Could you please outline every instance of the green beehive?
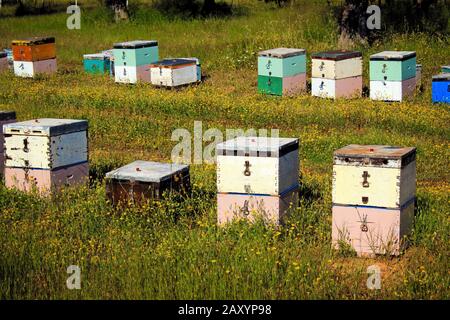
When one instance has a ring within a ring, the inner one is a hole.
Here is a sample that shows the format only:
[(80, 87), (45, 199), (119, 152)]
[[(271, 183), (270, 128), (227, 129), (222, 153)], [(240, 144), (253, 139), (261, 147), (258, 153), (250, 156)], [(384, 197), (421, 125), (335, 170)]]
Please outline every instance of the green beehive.
[(370, 56), (370, 81), (403, 81), (412, 78), (416, 76), (416, 52), (412, 51), (385, 51)]

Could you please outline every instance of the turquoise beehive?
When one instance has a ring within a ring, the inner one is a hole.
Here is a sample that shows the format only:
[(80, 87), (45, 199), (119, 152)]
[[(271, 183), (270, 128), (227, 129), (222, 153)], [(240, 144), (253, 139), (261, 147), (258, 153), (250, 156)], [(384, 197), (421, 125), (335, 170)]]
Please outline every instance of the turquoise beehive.
[(120, 66), (135, 67), (144, 65), (148, 65), (155, 62), (159, 60), (158, 46), (158, 42), (153, 40), (147, 41), (136, 40), (136, 41), (125, 42), (119, 43), (115, 43), (113, 49), (114, 60), (115, 66)]
[(370, 81), (403, 81), (412, 78), (416, 76), (416, 52), (410, 51), (385, 51), (370, 56)]

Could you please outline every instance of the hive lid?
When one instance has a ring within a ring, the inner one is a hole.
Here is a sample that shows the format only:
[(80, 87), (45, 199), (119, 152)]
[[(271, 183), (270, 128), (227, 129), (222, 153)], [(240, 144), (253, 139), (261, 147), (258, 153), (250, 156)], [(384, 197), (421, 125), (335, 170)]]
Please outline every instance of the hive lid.
[(274, 48), (276, 49), (271, 49), (263, 51), (261, 51), (257, 54), (260, 56), (269, 57), (281, 58), (285, 58), (299, 55), (303, 55), (306, 53), (306, 49), (287, 48)]
[(32, 38), (28, 38), (21, 40), (14, 40), (12, 41), (12, 45), (28, 46), (33, 45), (37, 45), (51, 43), (55, 43), (55, 38), (53, 37), (30, 37)]
[(402, 61), (410, 59), (417, 56), (415, 51), (384, 51), (379, 53), (370, 56), (370, 60), (376, 61), (379, 60), (387, 60), (398, 61)]
[(169, 163), (163, 163), (137, 160), (131, 163), (107, 173), (105, 177), (109, 179), (124, 180), (132, 180), (144, 182), (150, 182), (157, 183), (163, 181), (180, 172), (190, 170), (188, 165)]
[(446, 81), (450, 81), (450, 73), (442, 73), (437, 75), (436, 75), (432, 77), (433, 82), (443, 81), (448, 82)]
[(256, 156), (261, 157), (265, 156), (270, 157), (280, 157), (287, 153), (298, 149), (299, 141), (297, 138), (285, 138), (263, 137), (237, 137), (237, 138), (217, 144), (216, 149), (217, 155), (238, 156)]
[(88, 126), (88, 120), (61, 119), (45, 118), (40, 118), (42, 119), (37, 119), (20, 122), (13, 123), (9, 124), (3, 126), (3, 132), (6, 134), (23, 134), (39, 136), (53, 136), (75, 132), (83, 131), (87, 130)]
[(136, 40), (134, 41), (130, 41), (126, 42), (116, 43), (113, 46), (113, 48), (118, 49), (137, 49), (147, 47), (151, 47), (158, 46), (158, 42), (154, 40)]
[(317, 59), (332, 60), (337, 61), (354, 58), (358, 57), (362, 57), (362, 53), (358, 51), (334, 50), (336, 51), (327, 51), (315, 53), (311, 55), (312, 60), (313, 59)]
[(5, 51), (1, 51), (0, 54), (0, 58), (6, 58), (7, 57), (7, 53)]
[(6, 111), (0, 110), (0, 121), (16, 120), (16, 112), (14, 111)]
[(102, 53), (96, 53), (94, 54), (87, 54), (83, 55), (83, 59), (88, 60), (93, 60), (106, 59), (108, 58), (107, 55), (106, 55)]
[(196, 64), (196, 61), (192, 60), (184, 59), (165, 59), (161, 60), (151, 64), (151, 66), (164, 67), (177, 67), (185, 65), (192, 65)]
[(194, 62), (198, 65), (200, 65), (200, 60), (198, 58), (194, 57), (184, 57), (182, 58), (178, 58), (180, 59), (191, 60), (196, 61)]
[(402, 159), (406, 157), (411, 154), (416, 152), (416, 148), (412, 147), (402, 147), (383, 145), (359, 145), (353, 144), (334, 151), (334, 156), (337, 157), (367, 158), (397, 159)]

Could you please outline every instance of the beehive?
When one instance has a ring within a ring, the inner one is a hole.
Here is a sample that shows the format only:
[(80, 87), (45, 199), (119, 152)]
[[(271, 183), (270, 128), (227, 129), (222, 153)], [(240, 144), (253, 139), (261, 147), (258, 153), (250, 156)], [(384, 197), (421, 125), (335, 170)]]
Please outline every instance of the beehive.
[(304, 49), (282, 48), (268, 50), (259, 52), (258, 57), (258, 92), (276, 95), (294, 95), (306, 90), (306, 52)]
[(416, 87), (416, 53), (412, 51), (385, 51), (380, 53), (372, 55), (370, 58), (370, 98), (373, 100), (396, 101), (402, 101), (407, 97), (411, 97)]
[(7, 53), (5, 52), (0, 52), (0, 72), (3, 72), (8, 70), (8, 64)]
[[(6, 111), (0, 110), (0, 127), (3, 127), (3, 125), (17, 121), (16, 120), (16, 113), (13, 111)], [(0, 151), (1, 149), (0, 156), (0, 177), (3, 177), (4, 171), (4, 163), (5, 159), (4, 154), (4, 139), (3, 130), (2, 128), (0, 139)]]
[[(298, 192), (298, 185), (299, 165), (298, 150), (299, 144), (298, 139), (257, 137), (239, 137), (216, 145), (218, 205), (218, 224), (228, 222), (236, 216), (236, 208), (241, 208), (246, 202), (249, 206), (251, 214), (246, 215), (251, 221), (255, 215), (263, 215), (272, 222), (279, 223), (285, 214), (288, 207), (286, 204), (295, 197)], [(255, 211), (259, 205), (260, 210)]]
[(83, 55), (83, 63), (85, 72), (93, 74), (109, 74), (110, 72), (110, 60), (108, 56), (102, 53), (98, 53), (96, 54), (87, 54)]
[(348, 98), (361, 96), (362, 90), (362, 56), (361, 52), (353, 51), (326, 51), (312, 54), (312, 70), (311, 89), (312, 95), (325, 98)]
[(439, 75), (433, 76), (432, 81), (432, 101), (435, 103), (450, 103), (450, 73), (444, 73)]
[(51, 74), (56, 72), (57, 65), (56, 62), (56, 56), (55, 37), (35, 37), (22, 40), (16, 40), (12, 41), (12, 49), (14, 61), (14, 71), (16, 76), (25, 77), (33, 77), (39, 74)]
[(161, 86), (174, 87), (194, 83), (198, 81), (197, 64), (195, 60), (181, 59), (165, 59), (150, 65), (151, 71), (151, 81), (153, 85)]
[(152, 199), (160, 200), (166, 193), (175, 192), (186, 194), (190, 189), (190, 181), (189, 166), (185, 165), (168, 163), (162, 163), (146, 161), (135, 161), (127, 165), (112, 171), (106, 174), (106, 193), (107, 197), (114, 205), (130, 203), (141, 204), (147, 200)]
[[(411, 209), (414, 213), (414, 204), (416, 189), (416, 149), (403, 147), (371, 145), (349, 145), (334, 152), (332, 196), (333, 206), (333, 243), (337, 246), (339, 240), (345, 239), (361, 255), (367, 255), (370, 248), (372, 254), (381, 254), (389, 251), (387, 247), (380, 244), (394, 244), (390, 253), (397, 254), (401, 248), (400, 239), (407, 234), (412, 222)], [(366, 215), (369, 219), (364, 218)]]
[(190, 57), (186, 58), (181, 58), (179, 59), (191, 60), (195, 61), (196, 65), (197, 75), (197, 81), (201, 81), (202, 80), (201, 65), (200, 60), (198, 58), (194, 57)]
[(158, 45), (157, 41), (147, 41), (137, 40), (128, 42), (116, 43), (113, 48), (115, 75), (115, 81), (122, 83), (150, 82), (151, 79), (150, 74), (150, 65), (158, 60)]
[(43, 193), (59, 188), (65, 185), (74, 185), (87, 180), (88, 176), (88, 156), (87, 121), (83, 120), (59, 119), (52, 119), (44, 118), (8, 124), (2, 127), (5, 139), (5, 185), (10, 188), (14, 187), (24, 191), (28, 191), (34, 188)]
[(444, 73), (450, 73), (450, 65), (448, 66), (442, 66), (441, 68), (441, 72)]

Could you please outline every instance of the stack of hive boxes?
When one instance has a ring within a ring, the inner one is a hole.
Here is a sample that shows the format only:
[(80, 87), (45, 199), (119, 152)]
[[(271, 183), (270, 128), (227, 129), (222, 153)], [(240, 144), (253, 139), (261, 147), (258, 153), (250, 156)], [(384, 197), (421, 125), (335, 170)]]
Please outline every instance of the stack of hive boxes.
[(1, 51), (0, 54), (0, 72), (3, 72), (8, 70), (8, 64), (7, 53), (3, 51)]
[(432, 77), (432, 101), (435, 103), (450, 103), (450, 73), (442, 73), (440, 74)]
[(311, 87), (312, 95), (325, 98), (343, 98), (360, 97), (362, 93), (362, 56), (361, 52), (355, 51), (326, 51), (312, 54), (312, 74)]
[(83, 55), (83, 61), (84, 69), (87, 73), (96, 74), (110, 74), (110, 61), (109, 57), (105, 54), (101, 53), (98, 53), (94, 54), (87, 54)]
[(153, 85), (170, 87), (174, 87), (188, 84), (197, 82), (198, 80), (197, 62), (192, 59), (165, 59), (152, 64), (151, 65), (151, 81)]
[(12, 46), (14, 62), (14, 71), (16, 76), (25, 77), (33, 77), (39, 74), (51, 74), (56, 73), (57, 68), (56, 59), (55, 37), (36, 37), (23, 40), (15, 40), (12, 42)]
[(190, 181), (189, 166), (180, 164), (162, 163), (146, 161), (135, 161), (127, 165), (112, 171), (106, 174), (106, 195), (113, 205), (126, 204), (130, 203), (137, 204), (142, 204), (151, 199), (160, 200), (166, 193), (177, 192), (181, 194), (187, 194), (190, 189)]
[(3, 126), (5, 145), (5, 183), (8, 188), (16, 188), (20, 190), (27, 191), (34, 189), (44, 194), (59, 189), (64, 186), (80, 184), (87, 181), (89, 172), (88, 159), (87, 121), (83, 120), (57, 119), (50, 119), (46, 118), (8, 124)]
[(406, 246), (405, 238), (410, 232), (412, 225), (414, 214), (416, 183), (416, 149), (390, 146), (366, 145), (349, 145), (334, 152), (333, 181), (332, 199), (333, 203), (332, 216), (332, 237), (334, 246), (339, 247), (345, 244), (349, 245), (361, 256), (369, 256), (377, 254), (387, 254), (398, 255)]
[(306, 90), (306, 52), (304, 49), (282, 48), (268, 50), (259, 52), (258, 57), (258, 92), (282, 96), (283, 95), (294, 95)]
[(218, 193), (217, 197), (218, 217), (218, 225), (230, 222), (235, 218), (243, 218), (252, 221), (257, 217), (261, 217), (264, 221), (276, 224), (282, 223), (283, 218), (291, 206), (295, 206), (298, 200), (298, 188), (299, 164), (298, 151), (299, 143), (298, 139), (257, 137), (239, 137), (216, 145), (217, 167), (217, 185)]
[(150, 65), (158, 61), (159, 54), (158, 53), (158, 45), (157, 41), (145, 41), (138, 40), (114, 44), (113, 50), (115, 74), (115, 81), (119, 83), (133, 83), (142, 82), (151, 83), (151, 76)]
[[(3, 125), (15, 122), (16, 120), (16, 113), (13, 111), (4, 111), (0, 110), (0, 126), (2, 129)], [(3, 177), (4, 171), (4, 164), (5, 160), (4, 151), (4, 140), (3, 129), (0, 131), (0, 151), (1, 149), (0, 158), (0, 177)]]
[(413, 93), (416, 87), (416, 52), (410, 51), (385, 51), (370, 56), (370, 98), (373, 100), (396, 101), (402, 101), (407, 97), (412, 96)]

